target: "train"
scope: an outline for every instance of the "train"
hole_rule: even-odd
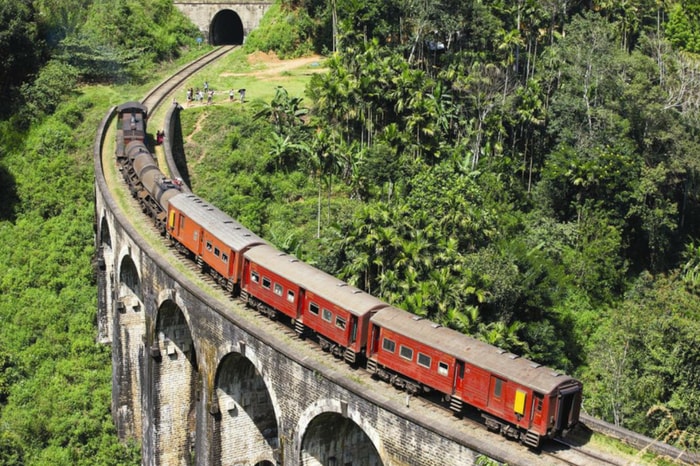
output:
[[[324,349],[349,364],[364,368],[374,377],[381,379],[410,394],[436,394],[459,417],[468,409],[480,413],[487,428],[536,449],[544,440],[565,435],[579,423],[583,386],[577,379],[395,307],[278,249],[211,204],[185,189],[180,181],[169,179],[160,169],[149,147],[151,141],[147,132],[148,109],[140,102],[127,102],[117,107],[116,159],[127,185],[145,213],[175,249],[193,261],[227,291],[251,308],[273,319],[283,320],[302,338],[312,339]]]

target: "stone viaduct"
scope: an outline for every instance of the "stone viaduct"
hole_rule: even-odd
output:
[[[189,18],[200,30],[202,40],[214,45],[235,45],[242,44],[250,31],[258,26],[264,14],[272,4],[273,0],[226,1],[216,0],[181,1],[175,0],[174,5]]]
[[[112,411],[119,437],[141,443],[144,465],[317,466],[363,466],[386,465],[467,466],[487,458],[510,464],[546,464],[531,451],[454,416],[420,398],[412,398],[321,351],[313,342],[298,339],[291,329],[258,315],[204,280],[203,276],[190,268],[167,247],[123,187],[114,159],[114,107],[101,122],[95,145],[95,215],[98,291],[98,339],[111,346],[113,370]],[[171,107],[166,118],[166,153],[172,153],[172,140],[181,148],[178,105]]]

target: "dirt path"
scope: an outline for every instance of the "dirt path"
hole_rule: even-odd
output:
[[[286,71],[289,71],[316,63],[321,63],[324,58],[319,55],[313,55],[294,59],[280,60],[274,53],[256,52],[247,56],[248,63],[254,67],[259,64],[265,64],[265,69],[252,71],[243,73],[230,73],[222,74],[222,76],[230,77],[253,76],[260,78],[266,77],[277,76]]]

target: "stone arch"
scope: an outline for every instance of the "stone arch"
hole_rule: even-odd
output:
[[[137,267],[130,255],[126,255],[122,258],[119,270],[119,281],[118,298],[123,307],[120,309],[123,313],[125,307],[133,306],[135,309],[138,304],[135,300],[142,302],[142,288],[141,281]]]
[[[98,313],[97,317],[98,331],[98,342],[106,344],[112,341],[112,336],[113,302],[112,302],[114,287],[113,254],[112,241],[109,226],[106,215],[103,213],[102,220],[100,221],[98,234],[99,240],[97,257],[96,257],[98,288]]]
[[[209,42],[213,45],[238,45],[243,44],[244,36],[244,30],[242,21],[239,15],[231,9],[225,9],[216,13],[212,20],[209,31]]]
[[[319,400],[309,407],[301,416],[296,434],[295,445],[297,449],[294,454],[299,464],[325,466],[335,465],[352,466],[362,465],[371,466],[383,466],[383,447],[379,434],[371,424],[363,419],[359,412],[349,406],[346,402],[337,400]]]
[[[100,223],[100,247],[105,249],[112,250],[112,241],[109,226],[109,224],[105,215],[104,214]]]
[[[272,465],[280,444],[279,439],[277,417],[272,395],[268,388],[268,384],[256,367],[255,363],[240,353],[229,353],[220,361],[215,380],[215,388],[217,408],[215,414],[215,449],[214,456],[222,464],[233,464],[245,458],[248,462],[246,464]],[[243,431],[247,435],[240,435]]]
[[[197,394],[201,392],[202,381],[199,372],[195,347],[189,325],[184,310],[172,299],[165,299],[158,308],[153,343],[150,348],[150,353],[154,360],[152,387],[154,412],[152,416],[155,439],[156,464],[188,464],[195,446],[197,420],[196,416]]]
[[[138,268],[131,255],[130,250],[126,249],[121,257],[117,271],[117,282],[115,286],[114,304],[117,312],[111,312],[109,328],[113,328],[113,338],[117,343],[113,348],[113,361],[122,361],[119,367],[120,375],[114,379],[118,382],[113,387],[113,403],[116,408],[115,416],[116,422],[121,438],[140,438],[142,423],[141,413],[137,396],[142,379],[141,372],[133,369],[139,366],[139,353],[145,333],[145,313],[141,312],[143,304],[142,285]]]

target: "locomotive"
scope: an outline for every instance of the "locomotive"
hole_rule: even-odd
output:
[[[284,319],[300,337],[313,339],[325,350],[353,365],[365,368],[370,374],[412,394],[438,392],[458,416],[468,406],[479,411],[488,428],[536,449],[545,438],[564,435],[578,423],[582,398],[582,383],[571,377],[395,307],[279,250],[220,210],[194,194],[183,190],[181,184],[168,178],[162,173],[149,149],[146,130],[147,108],[139,102],[129,102],[118,106],[116,157],[124,178],[141,207],[176,250],[193,260],[220,285],[247,305],[274,319]]]

